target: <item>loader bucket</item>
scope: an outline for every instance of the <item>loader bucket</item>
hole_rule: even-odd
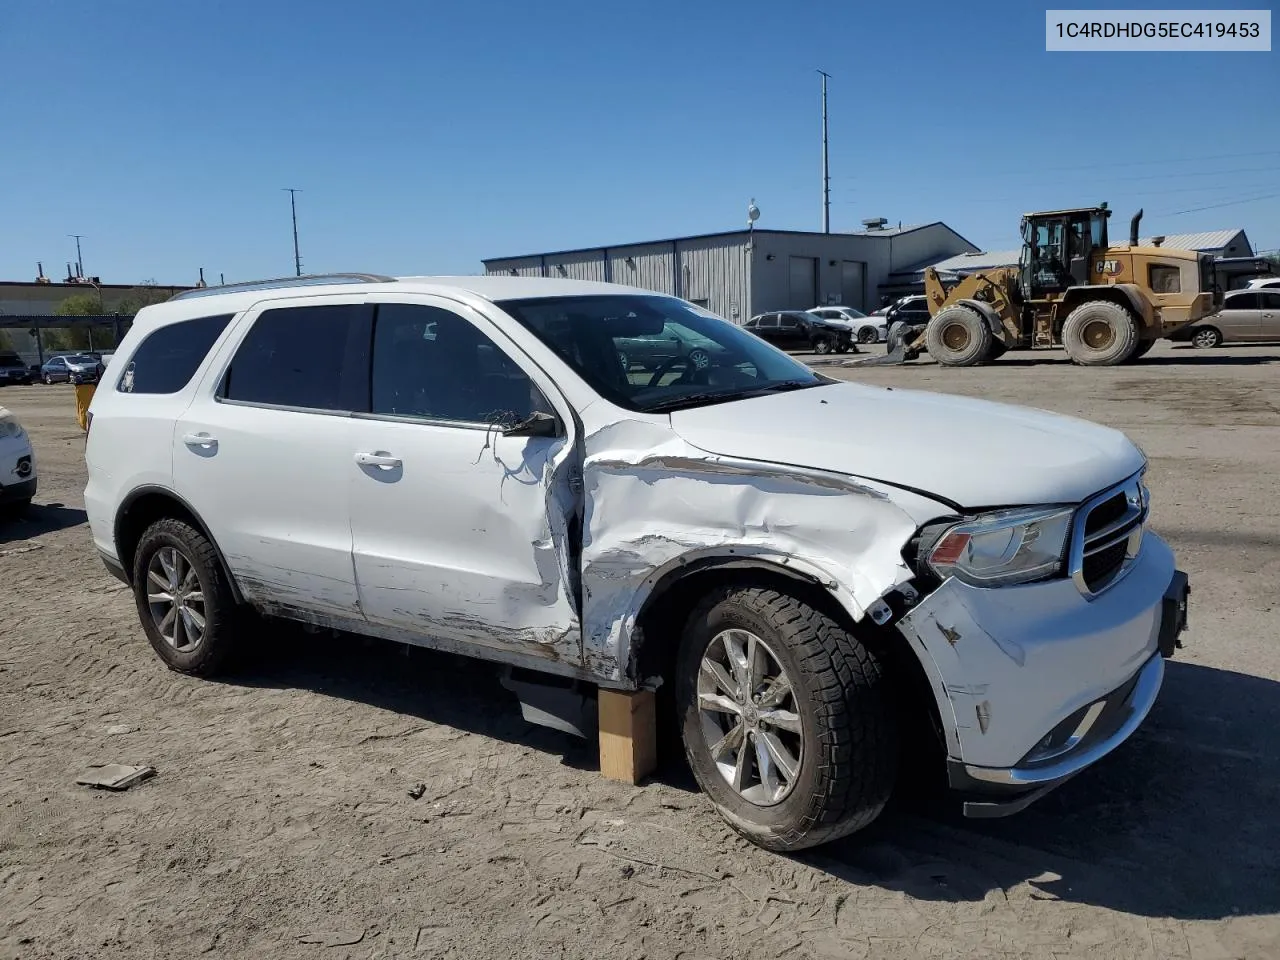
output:
[[[858,365],[899,365],[915,359],[920,355],[920,349],[909,346],[919,335],[923,327],[913,327],[904,331],[899,329],[893,330],[886,344],[886,354],[879,356],[873,356]]]

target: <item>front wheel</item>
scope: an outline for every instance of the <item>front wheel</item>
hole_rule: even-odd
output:
[[[821,337],[816,339],[813,345],[814,352],[820,355],[824,355],[832,353],[833,345],[830,339],[826,337]]]
[[[864,327],[860,329],[857,339],[859,343],[867,344],[871,343],[878,342],[879,338],[878,329],[871,327]]]
[[[956,305],[942,309],[932,320],[926,330],[926,344],[931,357],[940,364],[952,366],[973,366],[986,360],[993,338],[991,331],[986,321],[976,310],[964,305]]]
[[[879,815],[891,792],[896,773],[897,733],[889,707],[888,682],[876,657],[839,624],[794,596],[764,587],[742,585],[720,588],[705,599],[691,614],[682,637],[677,666],[676,703],[686,755],[698,783],[730,826],[754,843],[771,850],[796,850],[831,841],[868,825]]]
[[[171,669],[186,674],[205,676],[214,674],[228,662],[236,644],[235,601],[213,545],[199,530],[178,519],[163,519],[148,526],[139,543],[133,560],[133,589],[141,623],[154,650]]]

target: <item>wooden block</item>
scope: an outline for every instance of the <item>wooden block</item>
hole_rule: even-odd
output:
[[[656,719],[654,694],[650,691],[629,692],[603,689],[598,690],[600,763],[602,775],[607,778],[636,784],[656,768]]]

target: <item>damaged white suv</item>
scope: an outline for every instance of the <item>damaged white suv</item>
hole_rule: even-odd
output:
[[[345,275],[194,291],[140,312],[92,403],[85,501],[95,543],[108,567],[133,587],[142,624],[157,653],[176,671],[212,673],[244,638],[241,609],[487,658],[518,668],[529,716],[572,730],[584,690],[661,688],[698,781],[732,826],[766,848],[795,849],[834,839],[872,821],[891,794],[900,757],[932,736],[940,765],[972,815],[1011,813],[1113,750],[1145,719],[1185,621],[1187,584],[1166,544],[1147,531],[1144,455],[1117,431],[1024,408],[829,380],[736,326],[678,299],[613,284],[512,277],[413,278]],[[695,360],[685,351],[635,350],[636,340],[690,340],[711,344]],[[849,433],[849,423],[895,423],[893,436]]]

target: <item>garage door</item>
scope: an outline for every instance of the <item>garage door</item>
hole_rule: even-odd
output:
[[[816,259],[809,257],[799,257],[791,256],[790,262],[788,309],[807,310],[817,305],[816,292]]]
[[[864,304],[865,278],[865,262],[842,261],[841,278],[841,297],[840,304],[862,310],[867,310]]]

